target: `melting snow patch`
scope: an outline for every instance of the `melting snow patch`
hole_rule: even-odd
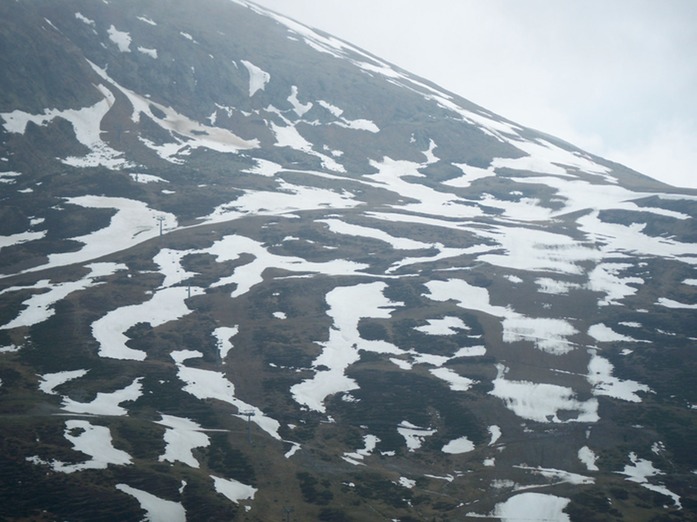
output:
[[[287,98],[290,103],[293,107],[293,109],[298,116],[301,117],[312,108],[313,104],[310,102],[304,104],[298,100],[298,88],[294,84],[291,88],[291,95]]]
[[[588,368],[588,379],[589,383],[593,388],[593,394],[597,396],[606,396],[627,401],[636,403],[641,402],[641,398],[636,392],[651,392],[649,387],[632,380],[622,380],[612,376],[613,366],[608,360],[598,355],[596,350],[589,350],[591,357]]]
[[[154,59],[158,59],[158,53],[156,49],[152,49],[141,47],[137,48],[139,52],[148,56]]]
[[[132,173],[128,175],[136,182],[145,184],[152,183],[169,183],[169,181],[160,177],[154,175],[139,173]]]
[[[578,457],[580,461],[584,464],[589,471],[598,471],[599,469],[596,463],[597,458],[595,454],[587,445],[578,450]]]
[[[249,73],[249,96],[252,97],[258,90],[264,90],[265,87],[270,80],[270,74],[248,61],[242,59],[242,63]]]
[[[108,30],[109,37],[112,42],[115,43],[121,52],[125,53],[130,51],[131,38],[129,33],[120,31],[116,29],[112,24]]]
[[[540,475],[549,480],[553,481],[554,485],[566,483],[574,485],[586,485],[596,483],[593,478],[584,476],[579,474],[571,473],[563,470],[559,470],[551,468],[531,467],[522,465],[513,467],[532,472],[533,474]]]
[[[362,461],[366,457],[371,455],[375,449],[377,444],[380,440],[379,438],[373,435],[366,435],[364,438],[364,448],[357,450],[354,452],[344,453],[342,458],[346,461],[354,465],[363,465]]]
[[[43,231],[33,232],[28,231],[22,233],[14,234],[7,236],[0,236],[0,249],[8,247],[13,245],[20,244],[28,242],[35,241],[42,239],[47,235],[47,231]]]
[[[150,522],[186,522],[186,513],[184,507],[179,503],[162,499],[145,491],[134,488],[124,484],[117,484],[115,488],[137,499],[142,509],[147,512],[146,520]]]
[[[254,412],[250,420],[256,424],[264,431],[275,439],[280,440],[278,433],[280,425],[276,420],[267,416],[258,408],[248,404],[236,397],[234,384],[228,380],[224,373],[205,369],[188,367],[183,364],[187,359],[202,357],[202,352],[187,350],[174,351],[171,356],[177,365],[179,379],[186,383],[182,390],[200,399],[215,399],[229,404],[237,408],[239,412],[245,411]]]
[[[486,355],[486,346],[473,346],[471,347],[464,347],[459,349],[453,356],[453,358],[466,357],[478,357]]]
[[[337,287],[327,294],[326,301],[330,308],[328,313],[333,319],[333,326],[330,330],[328,340],[323,345],[323,350],[313,363],[314,368],[326,366],[326,370],[317,371],[314,377],[293,386],[291,392],[296,402],[316,411],[325,412],[324,400],[327,396],[341,392],[346,392],[357,388],[357,382],[346,376],[345,370],[360,359],[359,350],[378,353],[401,354],[401,350],[392,344],[378,340],[366,340],[361,338],[358,328],[359,321],[364,317],[389,318],[396,305],[402,305],[385,299],[383,292],[387,284],[377,282],[346,287]],[[361,307],[357,308],[354,303],[361,303]]]
[[[563,511],[569,503],[570,499],[545,494],[528,492],[519,494],[512,497],[502,503],[497,504],[493,512],[489,515],[481,515],[474,513],[468,513],[467,516],[478,518],[488,518],[495,517],[504,522],[510,521],[529,520],[556,522],[570,522],[569,516]]]
[[[669,308],[674,309],[697,309],[697,304],[687,304],[661,297],[658,300],[656,304]]]
[[[214,482],[214,486],[216,491],[224,496],[234,503],[238,503],[243,500],[253,500],[256,493],[258,490],[233,479],[226,479],[210,475]]]
[[[591,326],[588,331],[588,334],[599,342],[637,342],[635,339],[615,332],[609,327],[601,323]]]
[[[109,312],[103,317],[92,323],[92,333],[94,337],[100,344],[99,355],[106,358],[141,361],[145,359],[147,355],[144,351],[131,348],[127,346],[129,339],[125,334],[128,329],[140,323],[149,323],[153,328],[188,315],[192,312],[185,303],[189,290],[183,287],[172,287],[159,290],[149,301],[139,304],[121,307]],[[200,288],[194,288],[194,293],[199,294],[203,292]]]
[[[153,26],[157,26],[157,23],[150,19],[146,17],[140,16],[138,16],[137,19],[149,25]]]
[[[229,351],[233,348],[233,344],[231,343],[230,339],[239,333],[239,329],[236,325],[232,327],[220,327],[215,329],[213,333],[217,340],[216,343],[218,348],[220,360],[225,364],[225,360]]]
[[[94,27],[96,27],[94,20],[92,20],[86,17],[79,12],[75,12],[75,18],[80,21],[81,21],[87,25]]]
[[[399,481],[399,485],[400,485],[405,488],[409,489],[413,489],[416,485],[416,481],[405,477],[400,477]]]
[[[397,431],[404,437],[407,446],[410,452],[413,452],[421,447],[426,437],[430,436],[436,433],[435,429],[422,428],[403,420],[402,423],[398,426]]]
[[[165,453],[159,457],[159,461],[177,462],[178,461],[198,469],[200,465],[193,455],[192,450],[201,447],[208,447],[210,444],[210,439],[206,434],[201,432],[202,428],[199,424],[187,418],[181,418],[174,416],[161,414],[162,419],[156,423],[167,427],[164,436],[164,440],[166,444]]]
[[[437,368],[429,370],[432,375],[448,383],[451,390],[456,391],[466,391],[470,389],[472,385],[476,383],[474,380],[461,376],[453,370],[449,368]]]
[[[510,314],[503,320],[503,341],[511,343],[518,341],[531,341],[539,350],[555,355],[562,355],[574,350],[574,344],[564,339],[579,332],[572,325],[563,319],[545,318],[532,318]]]
[[[67,397],[63,397],[62,409],[72,413],[94,415],[124,416],[129,412],[124,408],[120,406],[122,403],[136,401],[142,394],[142,389],[141,378],[136,378],[129,386],[111,393],[98,392],[95,399],[88,403],[81,403]]]
[[[50,463],[33,456],[26,459],[36,464],[50,465],[54,471],[65,473],[71,473],[88,469],[106,469],[110,464],[117,465],[127,465],[133,462],[129,454],[113,447],[111,434],[109,428],[102,426],[95,426],[84,420],[67,420],[64,435],[72,444],[75,450],[90,456],[91,460],[82,463],[68,464],[55,460]]]
[[[627,476],[627,480],[640,484],[644,488],[657,492],[672,498],[676,507],[681,510],[682,507],[679,496],[669,490],[665,486],[659,485],[655,485],[648,482],[648,478],[658,475],[663,475],[664,473],[654,467],[652,462],[647,460],[638,458],[636,454],[632,452],[629,456],[632,465],[625,465],[624,470],[620,474]]]
[[[41,376],[41,381],[39,384],[39,389],[46,394],[56,395],[55,388],[69,381],[82,377],[88,373],[88,370],[84,369],[79,370],[58,372],[56,373],[45,374]]]
[[[500,427],[496,425],[492,425],[488,427],[488,431],[491,437],[490,441],[488,445],[493,446],[500,438],[502,434]]]
[[[463,437],[453,440],[447,443],[442,449],[443,453],[454,454],[460,454],[469,452],[473,451],[475,447],[474,443],[469,440],[465,435]]]
[[[556,423],[567,422],[595,422],[599,420],[597,399],[590,399],[586,401],[578,401],[572,388],[565,387],[551,384],[522,381],[510,381],[505,378],[506,368],[501,364],[497,365],[498,377],[493,381],[494,389],[488,393],[503,400],[506,407],[522,418],[544,423],[552,422]],[[567,419],[562,421],[558,415],[560,411],[568,412]]]
[[[428,319],[429,325],[417,327],[414,329],[430,335],[455,335],[460,330],[469,330],[469,327],[460,318],[454,317],[447,317],[440,319]]]

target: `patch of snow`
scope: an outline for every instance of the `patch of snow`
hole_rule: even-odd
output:
[[[626,476],[629,481],[634,482],[649,490],[657,492],[667,496],[673,499],[675,506],[679,509],[683,509],[680,500],[680,496],[672,492],[662,485],[657,485],[649,483],[649,478],[659,475],[665,474],[655,467],[652,462],[647,460],[638,458],[636,454],[632,452],[629,456],[632,465],[625,465],[624,470],[618,473]]]
[[[570,290],[581,288],[581,285],[574,283],[567,282],[556,280],[549,278],[538,278],[536,281],[540,293],[544,293],[556,295],[564,295],[568,294]]]
[[[470,328],[459,317],[445,317],[441,319],[428,319],[428,325],[416,327],[415,330],[431,335],[443,335],[445,336],[458,334],[458,330],[469,330]]]
[[[202,430],[201,426],[197,423],[187,418],[182,418],[169,415],[161,414],[161,420],[156,423],[162,425],[167,428],[164,435],[164,440],[166,444],[165,453],[157,458],[161,462],[181,462],[197,469],[201,466],[193,455],[192,450],[196,448],[207,447],[210,445],[210,439]]]
[[[448,383],[451,390],[456,391],[468,391],[477,381],[462,376],[450,368],[437,368],[429,370],[430,373],[436,377]]]
[[[96,27],[94,20],[92,20],[86,17],[79,12],[75,12],[75,18],[80,21],[81,21],[87,25],[94,27]]]
[[[84,369],[78,369],[80,370],[58,372],[56,373],[45,374],[40,376],[41,380],[38,387],[43,393],[56,395],[55,388],[69,381],[82,377],[88,373],[88,370]]]
[[[404,437],[407,447],[411,453],[413,452],[421,447],[426,437],[431,436],[436,433],[435,429],[422,428],[407,421],[402,421],[396,430]]]
[[[449,186],[459,188],[468,188],[474,181],[496,175],[494,169],[490,167],[486,169],[481,168],[469,165],[465,163],[453,163],[453,166],[457,167],[463,172],[463,176],[444,181],[443,184]]]
[[[225,360],[229,351],[234,347],[230,339],[239,333],[239,328],[237,325],[232,327],[218,327],[213,332],[214,337],[216,337],[220,360],[225,364]]]
[[[279,164],[272,161],[267,160],[259,158],[255,158],[256,165],[248,169],[241,171],[247,173],[258,174],[267,177],[274,177],[278,173],[285,169]]]
[[[139,503],[142,509],[147,513],[146,520],[150,522],[186,522],[186,512],[181,503],[162,499],[152,494],[142,490],[134,488],[125,484],[117,484],[115,488],[135,498]]]
[[[264,88],[270,80],[270,74],[247,60],[240,60],[249,73],[249,96],[252,97],[257,91],[266,89]]]
[[[141,361],[145,359],[147,355],[144,351],[131,348],[127,346],[129,339],[125,333],[129,328],[140,323],[149,323],[153,328],[185,316],[191,313],[185,302],[188,295],[188,289],[183,287],[172,287],[162,289],[156,292],[150,300],[140,304],[124,306],[111,311],[101,318],[92,323],[91,327],[93,336],[100,343],[99,355],[106,358]],[[204,293],[201,288],[192,288],[192,294],[196,295]]]
[[[27,460],[36,464],[49,465],[54,471],[68,474],[89,469],[105,469],[110,465],[128,465],[132,463],[132,457],[127,453],[113,447],[110,429],[103,426],[96,426],[85,420],[67,420],[64,432],[65,438],[72,443],[74,449],[92,458],[82,463],[69,464],[54,460],[50,463],[42,460],[36,456],[27,458]]]
[[[216,491],[224,496],[234,503],[238,503],[243,500],[253,500],[256,493],[257,489],[242,483],[233,479],[226,479],[210,475],[214,482],[214,486]]]
[[[158,59],[158,54],[157,49],[152,49],[139,46],[137,49],[140,53],[144,54],[154,59]]]
[[[566,483],[574,485],[586,485],[596,483],[593,478],[578,474],[572,473],[567,471],[550,468],[532,467],[522,465],[513,467],[526,470],[544,477],[549,480],[554,481],[554,485]]]
[[[351,224],[343,220],[330,218],[319,220],[316,222],[327,224],[331,233],[353,236],[365,237],[379,240],[390,244],[394,249],[401,250],[424,249],[432,247],[432,244],[425,243],[407,238],[393,236],[379,229],[375,228]]]
[[[20,172],[8,171],[2,171],[0,174],[0,183],[11,184],[16,183],[16,178],[22,175]]]
[[[130,173],[129,175],[135,182],[140,183],[146,184],[151,183],[169,183],[169,181],[160,177],[154,175],[139,173]]]
[[[32,232],[28,231],[23,233],[14,234],[6,236],[0,236],[0,249],[15,245],[38,240],[42,239],[46,237],[47,231],[42,231]]]
[[[539,350],[555,355],[564,355],[574,349],[574,344],[565,339],[579,332],[567,321],[562,319],[548,318],[532,318],[520,316],[514,316],[510,315],[503,320],[503,341],[511,343],[518,341],[531,341]]]
[[[613,365],[606,359],[597,354],[597,351],[591,349],[589,352],[591,356],[588,367],[588,379],[589,383],[592,387],[593,394],[597,396],[606,396],[631,402],[637,403],[643,401],[637,392],[643,392],[647,393],[651,391],[649,387],[632,380],[622,380],[612,375]]]
[[[505,378],[507,370],[503,365],[497,364],[498,376],[493,382],[494,388],[488,393],[504,401],[505,406],[521,418],[543,423],[582,422],[595,422],[599,421],[598,410],[598,402],[595,398],[584,401],[576,399],[574,390],[568,387],[544,383],[537,383],[525,381],[512,381]],[[567,420],[561,420],[558,415],[560,411],[570,412]]]
[[[486,355],[486,346],[473,346],[471,347],[464,347],[459,349],[453,356],[453,358],[464,357],[478,357]]]
[[[290,103],[293,107],[294,112],[300,117],[301,117],[311,109],[313,105],[311,102],[304,104],[298,100],[298,87],[294,84],[291,88],[291,95],[287,98]]]
[[[599,323],[591,326],[588,331],[588,334],[599,342],[637,342],[636,340],[630,337],[617,333],[609,327],[602,323]]]
[[[360,350],[379,353],[402,354],[401,350],[388,342],[377,340],[366,340],[361,337],[358,328],[361,318],[369,317],[380,318],[389,318],[394,307],[403,304],[390,301],[382,295],[387,284],[380,282],[376,282],[346,287],[336,287],[325,297],[329,308],[328,315],[333,318],[333,325],[329,333],[329,339],[324,343],[322,352],[313,362],[314,368],[327,367],[327,370],[317,370],[313,377],[293,386],[291,392],[296,402],[316,411],[325,412],[324,400],[330,395],[341,392],[346,392],[357,388],[357,382],[345,375],[345,370],[360,359]],[[362,303],[360,309],[353,305],[358,302]]]
[[[22,303],[23,308],[15,319],[0,327],[0,329],[8,329],[31,326],[47,320],[55,314],[54,304],[75,292],[99,285],[98,278],[110,275],[119,270],[127,269],[126,265],[113,263],[94,263],[88,266],[92,271],[84,278],[77,281],[51,284],[48,280],[41,280],[32,287],[26,287],[39,290],[48,290],[42,293],[35,294]],[[6,288],[2,293],[9,291],[24,289],[21,287]]]
[[[465,436],[448,442],[442,449],[442,452],[450,454],[460,454],[470,452],[475,449],[475,445]]]
[[[578,457],[580,461],[584,464],[589,471],[600,471],[596,463],[597,457],[593,451],[587,446],[585,446],[578,450]]]
[[[114,44],[116,44],[119,50],[124,53],[130,52],[131,37],[129,33],[117,30],[115,26],[112,24],[108,30],[109,38]]]
[[[553,522],[570,522],[569,516],[563,511],[569,503],[569,499],[552,495],[530,492],[518,494],[501,503],[496,504],[494,511],[489,515],[479,515],[475,513],[468,513],[467,516],[488,518],[493,517],[499,518],[502,522],[526,520],[533,520]]]
[[[377,444],[380,440],[379,438],[373,435],[367,435],[363,437],[364,443],[364,447],[353,452],[344,453],[342,458],[346,461],[354,465],[363,465],[362,461],[366,457],[370,456],[376,448]]]
[[[405,488],[409,489],[413,489],[416,485],[416,481],[411,479],[409,479],[406,477],[400,477],[399,481],[399,485]]]
[[[248,404],[236,397],[234,384],[229,381],[224,373],[198,368],[191,368],[183,364],[186,360],[203,356],[200,352],[188,350],[172,352],[171,356],[177,364],[178,376],[185,384],[182,390],[200,399],[215,399],[232,405],[240,411],[249,411],[254,413],[250,420],[256,424],[264,431],[275,439],[280,440],[278,432],[280,425],[276,420],[267,416],[258,408]]]
[[[697,309],[697,304],[687,304],[661,297],[657,300],[656,304],[667,308],[676,309]]]
[[[142,396],[142,389],[141,378],[136,378],[131,384],[124,388],[110,393],[98,392],[95,398],[91,402],[87,403],[78,402],[66,396],[63,397],[62,406],[63,410],[71,413],[93,415],[120,416],[124,416],[128,414],[127,410],[121,406],[122,403],[135,401]]]
[[[198,43],[191,34],[181,31],[180,30],[180,35],[193,43]]]
[[[502,434],[500,427],[496,425],[492,425],[488,427],[488,431],[491,437],[490,441],[488,444],[489,446],[493,446],[500,438]]]

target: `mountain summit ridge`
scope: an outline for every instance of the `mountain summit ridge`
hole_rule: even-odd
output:
[[[694,310],[697,305],[697,192],[671,187],[549,136],[513,123],[351,45],[243,0],[104,2],[35,0],[0,5],[0,197],[0,312],[1,516],[6,519],[233,520],[463,520],[476,518],[570,520],[688,520],[697,517],[695,439],[697,402]]]

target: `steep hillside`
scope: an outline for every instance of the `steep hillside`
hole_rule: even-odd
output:
[[[697,322],[697,192],[679,190],[496,115],[346,43],[241,0],[30,1],[0,3],[0,433],[0,518],[8,520],[319,520],[323,521],[500,519],[668,521],[697,519],[697,381]]]

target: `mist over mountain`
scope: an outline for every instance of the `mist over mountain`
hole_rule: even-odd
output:
[[[0,2],[0,458],[0,517],[4,520],[204,520],[437,521],[475,519],[676,521],[697,519],[697,353],[697,192],[673,188],[550,136],[518,125],[346,43],[242,0],[168,1],[29,0]]]

